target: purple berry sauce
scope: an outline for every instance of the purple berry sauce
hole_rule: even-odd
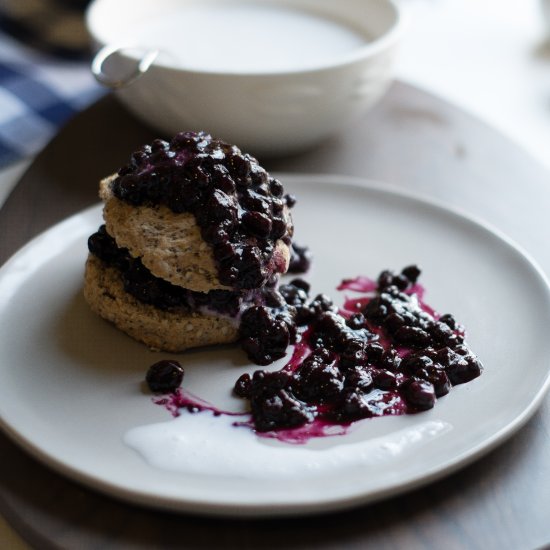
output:
[[[286,269],[284,258],[277,251],[277,241],[281,240],[290,246],[293,229],[288,210],[296,203],[293,196],[284,194],[284,189],[280,181],[270,176],[254,157],[243,153],[236,146],[228,144],[203,132],[181,132],[169,142],[158,139],[133,153],[128,164],[120,169],[112,185],[113,194],[119,199],[133,205],[164,205],[176,213],[188,212],[194,215],[204,240],[211,245],[218,268],[218,277],[222,284],[239,289],[253,289],[262,287],[274,273],[283,273]]]
[[[417,413],[431,408],[456,385],[468,382],[480,375],[483,367],[464,341],[464,330],[450,314],[440,315],[423,301],[424,289],[417,281],[421,271],[415,266],[409,266],[398,274],[388,271],[382,272],[376,281],[361,277],[344,280],[338,289],[357,293],[345,299],[343,308],[337,309],[327,295],[319,295],[312,300],[308,298],[309,284],[299,279],[278,288],[286,303],[252,308],[249,328],[245,328],[243,337],[252,339],[251,348],[266,364],[282,356],[285,347],[292,338],[295,344],[293,353],[287,364],[278,371],[257,370],[252,376],[244,374],[236,382],[233,393],[249,402],[250,414],[245,420],[234,424],[249,426],[259,435],[291,443],[303,443],[314,437],[344,434],[352,423],[364,418]],[[165,405],[173,413],[183,407],[194,411],[209,410],[219,414],[229,414],[184,392],[180,391],[156,402]],[[286,327],[287,337],[281,339],[281,326]],[[273,327],[274,334],[261,337]],[[261,326],[255,333],[251,327]]]
[[[108,266],[114,268],[119,272],[125,291],[141,302],[151,305],[164,311],[199,311],[203,308],[225,316],[235,317],[239,315],[242,310],[251,305],[265,303],[264,295],[271,292],[273,288],[278,282],[278,275],[274,276],[260,289],[230,290],[213,290],[206,293],[193,291],[171,283],[161,278],[155,276],[144,266],[139,258],[135,258],[130,255],[127,249],[118,247],[115,240],[108,234],[104,224],[97,231],[88,238],[88,250]]]

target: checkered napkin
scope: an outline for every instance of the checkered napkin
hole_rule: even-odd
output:
[[[62,125],[74,114],[88,106],[104,92],[91,76],[88,62],[69,60],[43,54],[26,46],[0,31],[0,169],[18,160],[32,156],[41,150]]]

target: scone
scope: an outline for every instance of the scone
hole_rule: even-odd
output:
[[[103,215],[108,233],[113,236],[120,247],[127,248],[133,256],[140,257],[143,264],[155,275],[173,283],[195,291],[204,292],[214,289],[231,289],[233,285],[224,284],[219,280],[218,267],[211,244],[204,240],[194,214],[187,212],[177,213],[164,204],[142,204],[135,206],[117,198],[113,192],[113,187],[118,177],[114,175],[100,181],[100,196],[105,204]],[[273,274],[287,272],[290,256],[290,245],[277,238],[271,260],[265,266],[267,278]],[[282,220],[291,228],[289,209],[285,207],[282,214]]]
[[[288,267],[293,229],[290,212],[294,199],[284,193],[281,183],[270,176],[253,157],[243,153],[236,147],[203,133],[179,133],[170,143],[158,139],[132,155],[129,164],[100,182],[100,196],[105,204],[103,213],[105,224],[89,240],[90,253],[86,267],[84,295],[93,310],[131,336],[152,348],[174,352],[197,346],[233,342],[239,338],[239,322],[242,312],[252,306],[261,306]]]

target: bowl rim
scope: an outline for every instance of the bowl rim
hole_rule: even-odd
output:
[[[249,71],[189,68],[184,66],[172,64],[160,54],[151,68],[166,70],[170,72],[194,75],[228,76],[237,77],[272,77],[289,75],[318,73],[346,67],[369,59],[386,50],[390,49],[399,39],[403,31],[405,23],[404,12],[395,0],[372,0],[391,9],[393,13],[393,19],[389,28],[378,37],[351,51],[334,57],[328,62],[310,65],[310,66],[286,69]],[[110,2],[115,3],[115,0],[92,0],[85,12],[85,24],[88,32],[96,49],[100,49],[106,46],[118,50],[117,54],[129,60],[137,63],[153,50],[141,47],[139,45],[120,42],[107,42],[101,38],[101,32],[98,32],[98,17],[96,13],[101,5]],[[277,0],[268,0],[273,4],[277,4]]]

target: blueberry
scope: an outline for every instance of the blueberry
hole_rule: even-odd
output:
[[[336,365],[335,361],[331,358],[326,349],[321,349],[315,351],[303,361],[302,365],[295,371],[296,386],[295,390],[298,397],[309,402],[323,403],[335,399],[343,389],[344,379],[342,374]]]
[[[433,385],[436,397],[440,397],[449,393],[451,387],[451,383],[448,376],[444,370],[433,365],[418,369],[414,373],[414,377],[420,378],[429,382]]]
[[[276,179],[272,179],[270,182],[270,190],[271,192],[274,196],[279,198],[283,196],[284,192],[284,190],[283,186],[280,181]]]
[[[245,311],[241,318],[240,331],[241,339],[241,346],[251,360],[257,364],[264,365],[268,364],[282,357],[286,354],[286,350],[291,340],[291,334],[288,324],[283,321],[278,319],[267,307],[261,306],[253,306]]]
[[[429,345],[431,343],[431,339],[428,333],[424,330],[418,327],[403,326],[396,331],[394,335],[395,340],[400,344],[415,347],[420,347]]]
[[[295,205],[297,201],[295,196],[290,194],[288,194],[284,196],[285,201],[288,207],[289,208],[293,208]]]
[[[452,344],[457,342],[458,338],[453,331],[447,324],[443,322],[435,321],[429,328],[429,333],[435,343],[440,344],[452,345]]]
[[[418,353],[411,353],[402,360],[400,365],[400,369],[404,372],[411,375],[415,373],[417,370],[427,368],[433,366],[434,362],[433,358],[426,354]]]
[[[280,390],[273,395],[257,397],[251,400],[251,407],[255,426],[258,431],[263,432],[283,428],[293,428],[313,421],[315,416],[313,410],[294,397],[287,390]]]
[[[170,143],[158,139],[132,154],[128,164],[121,168],[112,186],[113,193],[119,199],[133,205],[165,205],[176,213],[190,212],[194,215],[204,240],[214,246],[220,282],[225,285],[245,289],[260,288],[271,274],[276,240],[282,238],[290,243],[291,227],[284,216],[284,205],[289,204],[280,181],[270,177],[254,158],[241,152],[238,148],[202,132],[182,132],[173,137]],[[222,259],[215,249],[222,245],[224,251]]]
[[[350,328],[354,330],[357,330],[363,328],[365,324],[366,320],[363,314],[359,313],[356,313],[352,315],[346,320],[346,325]]]
[[[378,364],[379,367],[388,370],[396,372],[399,369],[402,359],[394,348],[389,348],[383,352]]]
[[[285,300],[287,304],[295,306],[302,306],[307,300],[308,296],[306,290],[299,286],[296,286],[293,282],[287,285],[283,285],[279,287],[279,291]]]
[[[148,369],[146,376],[146,381],[151,391],[157,393],[166,393],[175,391],[181,384],[184,376],[184,370],[178,361],[171,360],[162,360],[155,363]]]
[[[291,252],[291,256],[288,271],[290,273],[306,273],[310,269],[312,260],[312,255],[308,247],[303,247],[299,246],[295,243],[292,243]]]
[[[405,290],[409,286],[410,282],[406,275],[402,274],[396,274],[389,270],[383,270],[380,274],[377,280],[378,289],[381,291],[393,286],[400,290]]]
[[[310,284],[306,281],[300,278],[297,278],[292,280],[289,284],[293,286],[303,290],[306,294],[309,294],[310,290]]]
[[[275,240],[282,238],[287,232],[287,223],[283,217],[276,217],[274,216],[271,221],[271,230],[270,237]]]
[[[363,310],[364,316],[376,326],[380,326],[384,320],[388,315],[390,311],[389,305],[385,303],[381,297],[377,296],[369,301]]]
[[[439,319],[440,323],[445,323],[450,329],[454,330],[457,328],[457,324],[455,318],[450,314],[443,314]]]
[[[427,410],[434,407],[436,399],[434,387],[431,383],[424,380],[412,377],[406,380],[399,388],[400,392],[407,403],[416,409],[421,410]]]
[[[373,381],[372,370],[366,367],[356,366],[345,371],[345,386],[354,390],[367,393],[373,388]]]
[[[351,388],[346,388],[342,394],[336,413],[336,418],[340,421],[346,421],[357,420],[363,418],[368,418],[374,416],[372,404],[369,401],[365,393],[350,387]]]
[[[384,354],[384,350],[383,346],[376,342],[370,342],[365,345],[365,350],[367,361],[371,364],[376,364],[381,362]],[[392,360],[392,367],[396,361]]]
[[[359,366],[366,365],[368,357],[366,350],[366,346],[364,342],[354,341],[347,345],[340,354],[340,367],[345,370]]]
[[[445,369],[452,385],[456,385],[468,382],[480,375],[483,367],[480,361],[476,358],[472,356],[467,356],[453,362]]]
[[[397,380],[396,375],[392,372],[388,370],[382,369],[372,369],[372,378],[374,386],[379,389],[384,390],[389,390],[397,388]]]
[[[415,265],[411,265],[406,267],[401,271],[401,273],[409,282],[413,284],[416,283],[421,273],[421,271],[419,267]]]
[[[251,378],[249,374],[245,373],[239,377],[235,384],[234,389],[235,394],[240,397],[245,398],[250,397],[252,382]]]
[[[391,285],[393,281],[393,273],[389,270],[383,270],[378,277],[377,281],[378,289],[381,290]]]
[[[259,212],[249,211],[243,214],[242,219],[242,223],[254,234],[260,237],[267,237],[270,235],[272,228],[272,220],[265,214]],[[284,229],[286,232],[286,222]]]

